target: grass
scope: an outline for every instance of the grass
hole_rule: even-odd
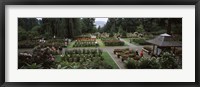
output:
[[[61,60],[61,56],[59,55],[55,55],[55,60],[56,62],[60,62]]]
[[[75,41],[72,41],[68,46],[67,48],[73,48],[73,46],[75,43]]]
[[[96,40],[98,43],[100,48],[101,47],[105,47],[104,43],[100,40],[102,39],[98,39]]]
[[[102,55],[103,57],[105,62],[109,64],[115,69],[119,69],[119,68],[112,58],[111,57],[107,52],[103,52]]]
[[[123,39],[127,42],[130,42],[130,38],[121,38]]]

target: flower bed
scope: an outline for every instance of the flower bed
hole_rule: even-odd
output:
[[[75,47],[94,47],[99,45],[97,44],[93,41],[76,41],[74,45],[72,46]]]
[[[126,44],[122,41],[118,40],[115,38],[101,38],[101,39],[105,45],[106,46],[124,46]]]
[[[179,65],[178,62],[173,54],[166,52],[162,55],[160,56],[162,57],[154,58],[156,57],[151,58],[147,58],[143,57],[136,61],[136,60],[129,58],[128,59],[125,63],[126,63],[126,67],[129,69],[180,69],[181,67],[180,63]]]
[[[85,38],[81,37],[76,39],[78,41],[96,41],[96,38]]]
[[[103,57],[102,56],[103,51],[99,49],[85,49],[79,50],[81,49],[77,49],[73,50],[67,50],[64,56],[63,56],[61,61],[59,62],[58,67],[58,68],[69,69],[109,69],[114,68],[111,65],[105,62]]]
[[[98,46],[98,43],[96,43],[96,38],[77,38],[75,44],[74,43],[73,47],[93,47]]]
[[[39,69],[41,68],[46,69],[50,69],[50,68],[55,66],[55,61],[54,63],[55,57],[52,55],[57,53],[57,50],[55,48],[51,48],[47,46],[43,45],[38,45],[40,46],[36,46],[33,50],[33,54],[32,55],[28,53],[19,53],[18,58],[18,68],[25,69]]]
[[[118,68],[117,66],[108,55],[109,54],[105,55],[105,54],[102,50],[98,49],[81,49],[83,50],[78,49],[70,50],[66,50],[65,55],[53,55],[53,52],[57,52],[58,51],[54,50],[56,48],[51,48],[47,46],[43,45],[39,46],[36,46],[38,47],[34,48],[33,54],[25,53],[19,53],[18,66],[19,69],[57,69],[107,69]],[[60,59],[57,58],[59,57]]]

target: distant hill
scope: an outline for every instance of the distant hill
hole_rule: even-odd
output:
[[[95,21],[96,28],[97,27],[99,26],[102,27],[107,23],[104,21]]]

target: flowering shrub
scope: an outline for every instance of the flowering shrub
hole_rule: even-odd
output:
[[[159,62],[162,68],[167,69],[174,69],[178,67],[178,64],[176,60],[175,55],[172,54],[168,52],[167,52],[163,53],[163,55],[159,58]]]
[[[145,57],[141,58],[138,62],[139,63],[138,68],[145,69],[156,69],[160,68],[160,66],[158,62],[155,58],[143,58]]]
[[[85,38],[81,37],[83,38],[78,38],[75,40],[80,41],[94,41],[95,43],[96,39],[97,38]]]
[[[96,38],[77,38],[75,44],[74,43],[73,47],[93,47],[98,46],[98,43],[96,43]]]
[[[52,52],[56,51],[55,50],[49,47],[42,45],[40,45],[38,46],[33,49],[33,53],[32,55],[30,54],[25,53],[21,53],[18,55],[19,59],[18,62],[19,60],[19,68],[25,68],[33,65],[34,63],[37,64],[42,65],[40,66],[46,69],[48,69],[55,66],[55,62],[54,64],[55,58],[52,54]]]
[[[125,63],[127,68],[130,69],[176,69],[181,68],[179,64],[178,66],[178,61],[176,61],[176,59],[174,55],[168,52],[166,52],[162,55],[160,56],[162,57],[154,58],[156,57],[148,58],[143,57],[141,58],[137,61],[133,60],[132,58],[128,58],[128,59]]]

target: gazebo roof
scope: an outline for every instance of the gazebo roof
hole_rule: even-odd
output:
[[[177,47],[182,46],[181,42],[177,41],[174,40],[171,36],[171,35],[164,33],[165,34],[161,34],[153,39],[149,40],[147,40],[147,42],[161,47]]]

